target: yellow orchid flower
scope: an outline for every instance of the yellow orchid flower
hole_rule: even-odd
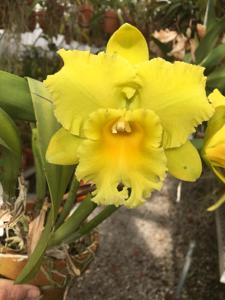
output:
[[[205,78],[203,74],[203,68],[181,62],[172,64],[160,58],[149,60],[148,46],[141,32],[129,24],[123,24],[113,35],[109,41],[105,52],[95,55],[85,51],[70,51],[60,50],[59,54],[64,59],[64,65],[60,71],[53,75],[48,76],[44,83],[51,94],[55,115],[62,127],[52,138],[46,156],[49,162],[57,164],[78,164],[76,171],[77,178],[94,182],[96,186],[94,201],[99,204],[112,204],[133,207],[140,205],[155,189],[160,189],[167,170],[175,176],[183,180],[194,181],[201,175],[201,161],[196,150],[188,140],[189,136],[202,121],[208,120],[213,113],[213,108],[208,102],[205,92]]]
[[[203,158],[204,158],[218,178],[220,178],[225,184],[225,177],[223,169],[225,169],[225,97],[219,92],[220,91],[216,89],[209,95],[209,99],[215,108],[215,112],[212,118],[209,120],[204,140],[204,143],[202,153]]]

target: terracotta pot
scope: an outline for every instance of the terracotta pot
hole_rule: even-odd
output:
[[[88,27],[90,26],[94,11],[93,6],[90,4],[84,4],[79,7],[78,20],[78,22],[79,26],[84,27]]]
[[[93,259],[98,247],[99,241],[99,237],[97,232],[93,232],[90,237],[91,241],[90,246],[85,250],[80,253],[73,256],[71,255],[65,259],[58,259],[51,257],[46,256],[44,260],[41,268],[39,272],[32,281],[28,282],[37,286],[41,289],[43,296],[42,300],[59,300],[63,299],[65,290],[69,282],[74,278],[78,276],[86,269],[89,264]],[[0,276],[8,279],[15,280],[19,274],[26,263],[28,258],[27,255],[22,255],[13,253],[8,249],[2,247],[0,250]]]
[[[106,34],[112,34],[119,28],[120,24],[117,12],[114,10],[110,9],[110,10],[105,11],[103,21],[103,28]]]
[[[110,9],[105,12],[103,20],[103,30],[106,32],[104,33],[113,34],[120,26],[120,22],[116,11],[112,9]]]

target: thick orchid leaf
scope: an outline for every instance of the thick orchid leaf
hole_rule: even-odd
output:
[[[44,169],[44,163],[42,159],[40,147],[40,143],[39,142],[37,128],[33,128],[32,131],[32,149],[34,157],[35,167],[36,187],[36,196],[38,201],[43,201],[46,194],[46,179]]]
[[[19,175],[19,171],[21,162],[21,144],[19,135],[16,126],[12,120],[7,113],[0,108],[0,155],[1,153],[0,160],[0,181],[2,184],[4,192],[10,196],[14,195],[16,189],[17,179]]]
[[[90,214],[96,207],[97,205],[93,202],[91,200],[91,195],[88,195],[85,200],[84,200],[70,217],[54,232],[49,242],[48,248],[49,247],[56,246],[60,244],[65,240],[69,238],[80,226],[81,224]]]
[[[94,229],[101,223],[107,219],[109,217],[120,208],[113,205],[108,205],[110,206],[107,206],[99,213],[93,218],[91,220],[84,224],[77,230],[68,237],[64,242],[66,243],[70,243],[75,241],[85,235],[89,233]]]
[[[29,78],[28,81],[31,92],[32,99],[34,107],[35,115],[37,122],[37,137],[39,142],[40,148],[41,159],[43,163],[46,178],[50,194],[52,205],[44,230],[37,245],[24,268],[16,281],[18,283],[22,283],[27,282],[35,276],[41,265],[42,261],[47,245],[52,233],[53,228],[61,201],[63,195],[71,179],[74,167],[70,166],[60,166],[47,163],[45,156],[49,141],[54,133],[59,129],[59,125],[54,117],[52,103],[49,101],[50,97],[47,91],[44,87],[41,82]]]
[[[225,44],[221,44],[209,52],[209,53],[200,64],[202,66],[208,69],[216,66],[222,61],[225,56]]]
[[[34,107],[35,114],[37,122],[37,134],[40,146],[41,154],[44,166],[47,181],[50,193],[52,204],[54,211],[54,220],[56,219],[61,200],[71,179],[72,174],[74,170],[74,166],[60,166],[48,163],[45,158],[46,151],[50,140],[53,134],[58,130],[60,126],[57,121],[53,113],[53,106],[51,100],[50,102],[51,97],[46,89],[41,82],[28,78],[28,81],[31,92],[32,99]]]
[[[220,20],[214,25],[211,28],[204,37],[199,44],[199,45],[195,52],[196,62],[196,64],[199,64],[208,54],[214,47],[216,44],[220,35],[223,31],[225,27],[225,17],[224,17]]]
[[[20,119],[30,121],[34,121],[35,119],[32,101],[27,81],[23,78],[9,73],[8,72],[0,71],[0,107],[15,119]]]
[[[215,8],[215,4],[216,0],[208,0],[207,3],[206,10],[204,18],[204,25],[206,26],[207,30],[207,32],[214,26],[217,21],[216,16]]]
[[[208,75],[207,80],[207,87],[211,89],[212,91],[214,88],[218,88],[221,92],[225,91],[225,66],[223,65],[214,70],[213,72]]]

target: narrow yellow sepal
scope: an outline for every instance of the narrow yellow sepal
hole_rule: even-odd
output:
[[[165,152],[167,159],[167,165],[169,173],[170,173],[175,177],[181,180],[193,182],[194,181],[200,177],[202,170],[202,165],[200,157],[197,150],[196,149],[189,140],[183,146],[176,148],[169,149],[165,150]]]
[[[82,140],[82,139],[71,134],[66,130],[63,128],[61,128],[54,134],[50,141],[47,151],[46,156],[46,160],[51,163],[61,165],[73,165],[77,163],[78,162],[77,151],[78,148]]]

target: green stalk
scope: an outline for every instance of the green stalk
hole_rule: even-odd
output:
[[[38,135],[37,128],[33,128],[32,131],[32,149],[34,156],[35,167],[36,175],[36,194],[38,203],[38,207],[40,207],[41,209],[46,193],[46,180],[44,170],[44,165],[41,154],[40,145],[38,138]]]
[[[75,241],[85,235],[89,233],[101,223],[104,221],[116,211],[120,207],[116,207],[113,205],[109,205],[111,206],[108,206],[104,209],[96,216],[90,221],[87,223],[81,226],[78,230],[68,237],[65,241],[65,243],[69,243],[68,244]]]
[[[58,219],[56,223],[56,228],[59,228],[62,224],[66,218],[69,214],[69,213],[75,202],[75,199],[77,191],[79,187],[79,181],[78,181],[74,178],[73,177],[69,192],[68,197],[63,208],[63,210],[60,214]]]
[[[90,214],[96,207],[97,205],[93,202],[91,200],[91,195],[88,195],[85,200],[84,200],[70,217],[55,231],[50,240],[47,247],[51,247],[56,246],[62,243],[66,239],[71,236],[72,233],[78,229],[81,224]]]

